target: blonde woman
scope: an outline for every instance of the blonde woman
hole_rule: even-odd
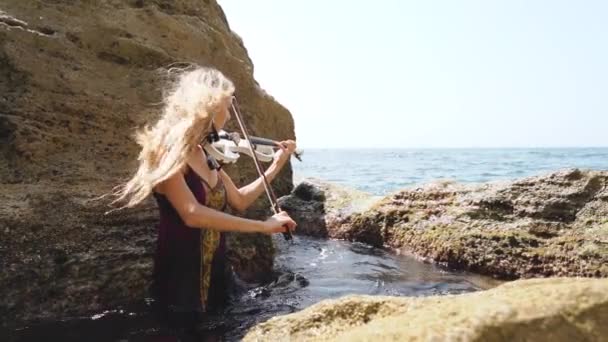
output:
[[[124,203],[123,207],[133,207],[152,194],[157,201],[160,213],[157,246],[154,263],[153,291],[158,304],[168,316],[170,325],[182,329],[192,329],[214,299],[222,297],[225,244],[223,232],[232,231],[250,233],[258,232],[270,234],[295,229],[296,223],[284,212],[275,215],[264,221],[246,219],[224,213],[227,205],[241,212],[253,203],[264,191],[262,177],[239,189],[225,172],[217,169],[217,163],[205,154],[202,144],[213,128],[220,130],[230,118],[229,110],[235,88],[232,82],[220,72],[211,68],[197,68],[181,73],[166,97],[163,114],[156,123],[145,128],[137,134],[137,141],[141,148],[138,170],[128,182],[117,189],[115,203]],[[267,179],[271,181],[286,163],[296,147],[295,141],[282,141],[283,149],[278,151],[273,162],[266,172]]]

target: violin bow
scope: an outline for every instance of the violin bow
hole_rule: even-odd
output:
[[[232,97],[231,106],[236,119],[245,138],[248,142],[248,145],[258,173],[262,178],[264,187],[267,197],[270,202],[274,214],[277,214],[281,212],[281,208],[279,206],[276,195],[270,185],[265,175],[263,167],[260,162],[254,150],[253,145],[241,115],[240,116],[240,111],[236,97]],[[286,240],[292,240],[292,235],[288,227],[286,227],[286,231],[282,234]]]

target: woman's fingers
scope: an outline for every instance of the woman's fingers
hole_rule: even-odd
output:
[[[285,150],[290,154],[292,154],[296,149],[296,145],[295,141],[291,140],[287,140],[280,142],[280,144],[279,144],[283,150]]]
[[[265,232],[271,234],[273,233],[286,232],[287,230],[294,231],[297,225],[295,222],[286,212],[283,211],[274,215],[265,222],[270,225]]]
[[[283,230],[281,231],[285,231],[285,228],[289,229],[290,231],[295,230],[295,229],[297,225],[295,221],[284,211],[282,211],[276,216],[279,216],[282,223]]]

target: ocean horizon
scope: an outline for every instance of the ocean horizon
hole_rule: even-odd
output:
[[[599,170],[608,170],[608,147],[550,147],[528,148],[519,147],[501,148],[367,148],[363,149],[345,148],[309,148],[304,150],[303,161],[292,160],[295,181],[307,178],[313,178],[382,196],[400,189],[440,180],[449,180],[465,183],[476,183],[513,180],[526,177],[540,175],[560,170],[573,168]]]

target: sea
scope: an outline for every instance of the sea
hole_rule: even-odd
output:
[[[511,180],[550,173],[558,170],[577,168],[581,169],[608,170],[608,147],[596,148],[492,148],[462,149],[406,149],[402,148],[384,149],[305,149],[300,162],[292,158],[292,165],[296,182],[306,178],[314,178],[363,191],[378,196],[383,196],[402,189],[440,180],[448,180],[464,183],[475,183]]]

